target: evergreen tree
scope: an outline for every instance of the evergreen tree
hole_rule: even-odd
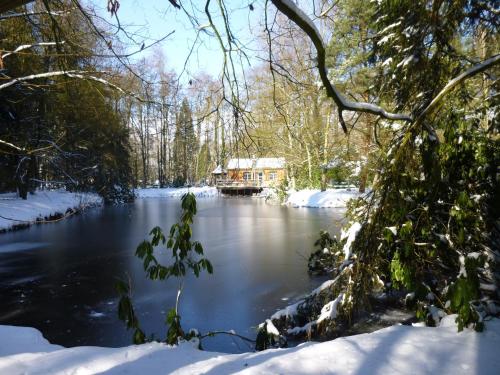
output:
[[[190,184],[194,183],[195,175],[196,171],[195,166],[195,159],[197,154],[198,146],[193,123],[191,110],[187,98],[184,98],[182,102],[181,106],[177,115],[176,128],[174,139],[173,153],[174,161],[174,184],[178,186],[185,184]]]

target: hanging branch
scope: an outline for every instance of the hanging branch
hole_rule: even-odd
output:
[[[328,77],[328,71],[326,67],[326,50],[324,42],[318,30],[310,18],[290,0],[271,0],[278,10],[286,16],[292,21],[301,29],[306,33],[313,43],[317,52],[317,66],[321,80],[326,90],[328,97],[332,98],[339,109],[339,113],[345,110],[375,114],[389,120],[399,120],[411,122],[412,118],[410,115],[404,114],[391,113],[378,106],[370,103],[350,101],[345,97],[333,86]],[[348,132],[346,125],[340,122],[344,133]]]

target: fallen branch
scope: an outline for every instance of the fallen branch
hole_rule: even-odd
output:
[[[213,332],[208,332],[207,334],[200,336],[200,340],[208,337],[212,337],[218,334],[224,334],[237,337],[245,341],[256,344],[256,341],[231,331],[211,331]]]

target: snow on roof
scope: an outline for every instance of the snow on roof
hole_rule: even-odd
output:
[[[285,158],[258,158],[254,159],[246,158],[242,158],[238,159],[229,159],[227,170],[238,169],[250,169],[254,168],[258,169],[269,168],[273,168],[280,169],[285,167]]]
[[[227,173],[227,171],[223,170],[222,166],[220,165],[218,165],[212,172],[212,174],[220,174]]]
[[[231,159],[229,160],[227,169],[251,169],[253,164],[253,159],[243,158],[239,158],[241,159]]]
[[[275,168],[279,169],[285,167],[285,159],[283,158],[258,158],[260,159],[256,159],[256,168]]]

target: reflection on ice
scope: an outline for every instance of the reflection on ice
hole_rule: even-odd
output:
[[[38,248],[45,247],[49,245],[48,243],[38,242],[37,243],[33,242],[14,242],[16,243],[12,243],[1,245],[0,246],[0,253],[4,253],[17,251],[21,251],[30,250]]]

